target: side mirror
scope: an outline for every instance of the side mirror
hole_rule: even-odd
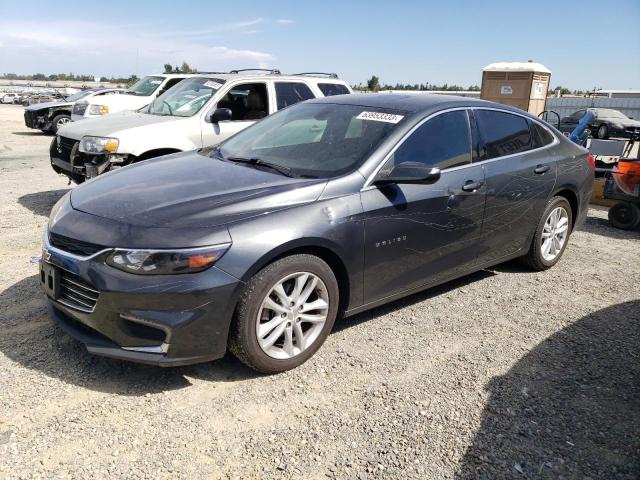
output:
[[[394,166],[390,171],[385,172],[383,171],[379,172],[374,181],[375,184],[390,184],[394,183],[403,184],[428,184],[436,182],[440,177],[442,171],[438,168],[429,167],[420,162],[415,162],[407,161]]]
[[[209,115],[208,120],[212,123],[217,123],[221,121],[227,121],[232,119],[232,110],[227,108],[218,108]]]

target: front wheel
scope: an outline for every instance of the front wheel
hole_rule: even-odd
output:
[[[552,198],[548,203],[536,229],[529,251],[525,256],[521,257],[521,261],[527,266],[535,270],[541,271],[550,268],[558,262],[566,247],[570,233],[572,222],[572,211],[568,201],[563,197],[557,196]]]
[[[234,355],[249,367],[264,373],[279,373],[299,366],[312,356],[321,346],[332,329],[338,312],[339,296],[337,281],[330,267],[321,259],[313,255],[299,254],[280,259],[260,271],[249,281],[239,302],[229,338],[229,348]]]
[[[55,117],[52,121],[51,132],[55,134],[56,134],[59,129],[63,126],[71,122],[71,119],[69,115],[64,114],[60,114]]]

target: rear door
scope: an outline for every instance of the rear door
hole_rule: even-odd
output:
[[[557,163],[558,159],[548,147],[555,139],[545,128],[526,117],[504,111],[484,109],[474,109],[473,114],[477,123],[480,144],[479,163],[483,168],[486,182],[486,203],[479,263],[491,262],[527,250],[532,235],[554,187],[557,174]],[[540,139],[538,128],[542,129],[546,135],[546,142]]]
[[[471,139],[467,112],[463,109],[439,114],[423,123],[398,146],[383,168],[406,161],[417,161],[442,169],[440,178],[433,184],[395,184],[366,187],[361,194],[365,218],[365,302],[372,302],[387,296],[433,283],[472,268],[476,260],[483,216],[485,191],[482,165],[472,164]]]

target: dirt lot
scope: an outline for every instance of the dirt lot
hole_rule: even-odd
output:
[[[341,322],[318,354],[299,369],[277,376],[258,376],[230,357],[214,363],[166,370],[93,357],[49,321],[30,256],[39,254],[42,231],[52,204],[71,187],[49,169],[48,148],[51,138],[25,128],[22,121],[22,107],[0,105],[0,478],[425,478],[553,478],[640,479],[640,233],[610,229],[604,208],[591,209],[587,223],[573,235],[563,260],[549,272],[531,273],[510,262]]]

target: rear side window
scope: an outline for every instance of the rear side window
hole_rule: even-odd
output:
[[[395,165],[405,162],[420,162],[429,167],[444,169],[471,163],[471,148],[469,126],[466,111],[454,111],[439,115],[429,120],[412,133],[400,146],[395,152],[392,159]]]
[[[552,134],[539,124],[535,122],[531,122],[531,128],[533,140],[533,148],[540,148],[547,145],[551,144],[553,142],[554,138]]]
[[[309,87],[305,83],[285,82],[275,82],[275,88],[277,100],[277,109],[280,110],[286,107],[305,100],[315,98]]]
[[[325,97],[339,95],[348,94],[350,93],[348,89],[345,85],[340,84],[328,83],[318,83],[318,87],[321,91]]]
[[[480,159],[491,159],[513,154],[524,152],[531,149],[531,135],[528,122],[525,118],[518,115],[496,111],[477,109],[475,113],[477,120],[481,139],[484,145],[484,157],[482,154]]]

